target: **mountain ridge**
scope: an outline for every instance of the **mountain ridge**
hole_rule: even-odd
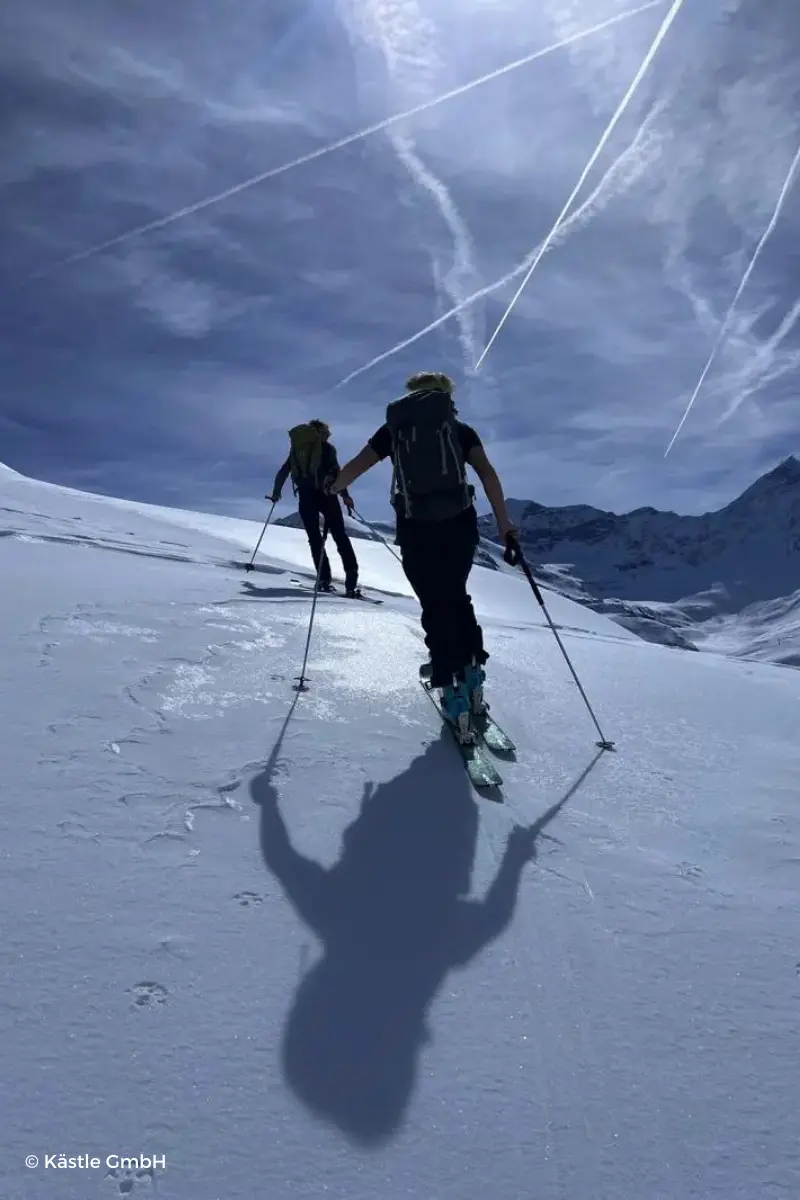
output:
[[[581,505],[550,507],[532,501],[508,500],[509,511],[518,528],[521,546],[542,580],[561,593],[609,615],[647,639],[694,650],[704,641],[708,649],[724,623],[743,615],[749,629],[774,619],[776,601],[787,600],[780,610],[795,608],[790,599],[800,591],[800,461],[792,454],[758,478],[737,497],[719,509],[696,515],[683,515],[646,506],[621,514]],[[769,638],[760,628],[756,639],[760,656],[784,662],[800,661],[800,646],[782,636],[783,651],[773,656]],[[489,541],[499,542],[492,516],[480,517],[481,532]]]

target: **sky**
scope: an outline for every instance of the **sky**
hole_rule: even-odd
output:
[[[0,460],[26,474],[75,487],[159,503],[258,518],[286,449],[289,426],[318,415],[330,422],[341,462],[359,451],[412,371],[445,370],[454,378],[460,416],[476,426],[510,496],[552,504],[587,503],[621,512],[643,505],[696,513],[721,506],[800,445],[800,413],[795,400],[800,368],[800,180],[789,174],[800,146],[800,22],[787,0],[686,0],[677,9],[666,0],[625,18],[636,0],[289,0],[212,6],[197,0],[113,6],[93,0],[39,0],[36,6],[14,5],[0,17],[0,205]],[[629,98],[557,232],[477,371],[476,364],[627,93]],[[381,465],[355,486],[356,504],[365,515],[386,515],[390,471]],[[719,350],[673,446],[666,452],[717,341]],[[471,88],[468,84],[525,57],[537,56]],[[663,36],[632,94],[631,86],[660,32]],[[732,316],[727,312],[768,229]],[[375,131],[385,119],[411,110],[416,113]]]

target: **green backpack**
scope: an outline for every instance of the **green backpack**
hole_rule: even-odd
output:
[[[318,428],[310,424],[300,424],[289,430],[290,446],[290,469],[295,492],[301,483],[312,483],[316,487],[321,487],[321,469],[323,461],[324,441],[322,434]]]

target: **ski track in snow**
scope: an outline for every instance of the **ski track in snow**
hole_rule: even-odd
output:
[[[244,573],[260,524],[88,496],[0,473],[4,799],[2,848],[13,921],[2,946],[6,1103],[0,1196],[79,1200],[118,1195],[247,1200],[253,1196],[468,1200],[573,1200],[754,1200],[800,1195],[797,1134],[798,958],[797,672],[647,645],[601,616],[548,592],[551,611],[617,755],[597,754],[591,723],[527,586],[508,572],[475,569],[471,589],[486,629],[493,708],[520,747],[515,762],[502,762],[504,804],[477,800],[416,679],[423,649],[416,608],[397,564],[379,543],[356,542],[365,589],[382,593],[381,609],[320,597],[309,662],[310,692],[294,693],[310,607],[308,550],[298,530],[270,528],[254,573]],[[166,1155],[166,1166],[49,1172],[25,1168],[26,1154]]]

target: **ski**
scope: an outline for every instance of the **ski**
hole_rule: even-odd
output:
[[[497,788],[502,786],[503,780],[496,768],[483,751],[480,743],[466,744],[460,742],[451,723],[445,717],[435,691],[421,681],[421,685],[439,714],[443,723],[450,731],[461,755],[470,780],[475,788]]]
[[[383,600],[361,594],[360,595],[349,597],[345,595],[341,598],[349,600],[353,600],[357,602],[363,602],[375,605],[383,605]]]
[[[340,599],[367,603],[375,605],[382,605],[385,601],[368,596],[362,593],[356,596],[351,597],[333,588],[329,590],[320,590],[319,596],[334,596]],[[312,593],[315,589],[313,584],[309,585],[303,581],[294,578],[290,578],[290,582],[299,584],[300,587]]]
[[[474,726],[487,748],[495,753],[504,754],[513,754],[517,748],[515,743],[487,711],[484,713],[473,717]],[[430,678],[430,661],[421,665],[419,669],[420,678],[429,691],[431,686],[427,682]]]
[[[488,713],[486,712],[473,718],[476,729],[489,749],[496,753],[505,754],[514,754],[517,748],[515,743]]]

